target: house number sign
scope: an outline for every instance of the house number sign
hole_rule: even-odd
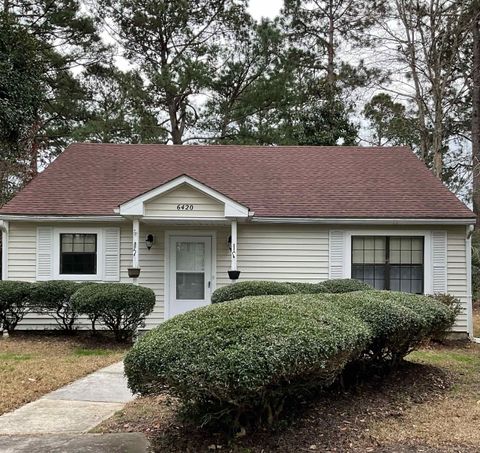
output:
[[[194,210],[194,205],[192,204],[178,204],[177,206],[177,210],[180,211],[190,211]]]

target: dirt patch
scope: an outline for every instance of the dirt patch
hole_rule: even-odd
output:
[[[93,338],[88,335],[78,335],[71,337],[47,334],[15,334],[7,339],[0,338],[0,414],[18,407],[98,369],[121,360],[125,351],[125,346],[118,345],[105,338]]]
[[[411,355],[402,367],[386,376],[374,375],[358,385],[347,390],[336,388],[305,401],[300,402],[296,408],[292,408],[288,418],[272,432],[261,431],[233,440],[225,439],[221,434],[209,433],[181,423],[176,417],[177,401],[166,394],[153,398],[141,398],[131,403],[98,429],[102,432],[142,431],[147,435],[155,446],[155,451],[184,452],[198,452],[219,450],[229,452],[294,452],[308,451],[337,452],[477,452],[480,441],[480,433],[477,428],[480,415],[480,405],[474,398],[480,394],[480,347],[467,344],[452,344],[427,348]]]

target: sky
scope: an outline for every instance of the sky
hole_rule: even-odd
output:
[[[283,0],[249,0],[249,9],[250,13],[254,18],[258,20],[263,17],[272,18],[276,16],[279,12],[283,5]]]

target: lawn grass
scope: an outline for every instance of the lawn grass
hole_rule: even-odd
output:
[[[122,359],[125,348],[104,339],[94,339],[86,335],[65,336],[44,334],[15,334],[6,339],[0,338],[0,414],[18,407],[91,372]]]
[[[156,397],[140,398],[130,403],[120,412],[97,428],[96,432],[142,431],[149,437],[154,446],[154,451],[185,452],[210,452],[220,448],[224,452],[246,453],[303,451],[400,453],[413,452],[479,452],[480,441],[480,346],[468,343],[451,343],[447,345],[432,345],[411,354],[400,368],[387,376],[374,374],[349,389],[334,388],[298,405],[286,420],[272,432],[260,431],[232,440],[215,433],[209,433],[182,423],[177,416],[178,403],[166,393]]]

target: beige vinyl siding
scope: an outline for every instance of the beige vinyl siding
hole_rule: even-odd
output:
[[[466,259],[465,227],[459,228],[451,228],[447,230],[447,292],[459,298],[462,303],[463,311],[458,317],[454,330],[463,332],[467,331],[467,309],[468,297],[467,282]]]
[[[145,204],[145,216],[185,218],[224,218],[224,204],[219,202],[195,189],[185,184],[150,201]],[[180,204],[183,205],[193,205],[193,210],[178,210],[176,206]]]
[[[146,328],[152,328],[159,324],[164,318],[164,232],[157,227],[153,227],[146,225],[140,225],[140,232],[139,257],[139,265],[141,269],[141,273],[138,279],[138,283],[153,290],[156,296],[156,304],[152,313],[147,317],[146,324]],[[129,225],[121,228],[121,251],[120,260],[121,270],[120,277],[122,283],[132,283],[132,279],[128,277],[128,268],[132,266],[132,227]],[[145,236],[150,233],[155,235],[155,243],[149,251],[146,247],[144,241]]]
[[[328,278],[328,229],[322,226],[314,225],[250,225],[238,224],[238,251],[237,258],[242,280],[265,280],[311,282],[319,282]]]
[[[241,272],[240,281],[251,280],[263,280],[318,282],[328,278],[329,230],[336,227],[316,225],[267,225],[238,223],[238,268]],[[154,312],[148,317],[146,328],[152,328],[164,320],[165,268],[165,231],[171,231],[193,235],[197,232],[216,232],[216,273],[213,283],[216,288],[230,284],[227,273],[230,268],[230,253],[228,249],[229,226],[205,226],[195,225],[185,226],[141,224],[139,251],[139,260],[142,271],[138,283],[154,290],[157,300]],[[418,226],[406,227],[394,226],[374,227],[342,226],[342,229],[355,231],[375,229],[389,231],[430,231],[437,229],[447,232],[447,291],[461,299],[465,311],[459,317],[454,330],[465,332],[467,327],[466,309],[468,300],[465,243],[465,227],[444,227]],[[8,250],[8,278],[12,280],[36,281],[36,234],[37,224],[22,222],[10,222]],[[120,281],[125,283],[133,281],[128,277],[127,270],[132,264],[132,224],[128,221],[121,223],[120,248]],[[22,328],[50,328],[54,326],[54,322],[48,318],[31,313],[22,324]],[[155,242],[150,252],[146,249],[144,238],[149,232],[155,235]],[[81,226],[99,227],[110,226],[105,224],[86,224]],[[72,223],[61,225],[72,227]]]

